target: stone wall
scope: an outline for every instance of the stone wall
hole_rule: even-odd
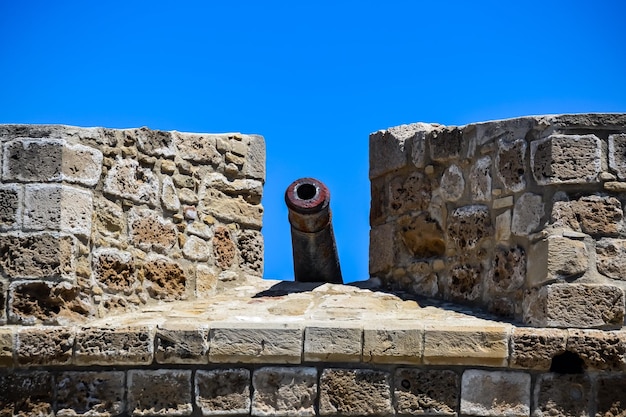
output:
[[[531,117],[474,124],[459,127],[420,123],[400,126],[373,133],[370,138],[371,217],[370,274],[384,280],[387,285],[415,293],[485,308],[492,312],[537,326],[547,327],[620,328],[624,321],[624,290],[626,286],[626,232],[623,209],[626,198],[626,114],[589,114]]]
[[[146,128],[122,130],[60,126],[0,125],[0,154],[2,162],[0,190],[0,324],[61,324],[104,316],[116,310],[132,310],[155,301],[170,301],[210,297],[222,287],[240,283],[249,277],[261,277],[263,272],[263,240],[261,232],[263,209],[260,203],[265,175],[265,148],[261,136],[234,134],[218,135],[155,131]]]

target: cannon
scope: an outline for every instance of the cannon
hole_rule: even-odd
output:
[[[314,282],[343,283],[331,219],[330,200],[330,193],[327,187],[321,182],[312,178],[301,178],[290,184],[285,193],[285,199],[288,210],[288,217],[291,228],[292,245],[295,281],[302,282]]]

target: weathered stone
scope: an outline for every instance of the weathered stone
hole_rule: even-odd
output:
[[[217,324],[210,330],[210,345],[209,358],[210,362],[224,362],[229,363],[233,362],[250,363],[300,363],[302,346],[303,333],[302,328],[285,324],[267,324],[257,323],[253,326],[236,323],[221,326]]]
[[[609,166],[618,176],[620,180],[626,180],[626,133],[622,133],[620,134],[613,134],[608,136],[608,154]]]
[[[435,297],[439,291],[437,274],[434,272],[442,272],[445,268],[445,263],[440,259],[436,259],[432,261],[432,268],[430,262],[414,262],[409,265],[406,270],[408,277],[410,277],[412,290],[416,293],[429,297]]]
[[[539,185],[566,184],[580,184],[598,182],[597,178],[602,169],[602,151],[601,140],[594,135],[553,135],[543,139],[531,142],[531,164],[534,177]]]
[[[237,245],[239,252],[241,262],[240,265],[246,272],[259,276],[263,276],[264,248],[264,243],[263,236],[260,232],[252,230],[247,230],[240,233],[237,240]]]
[[[136,267],[134,259],[131,253],[114,249],[104,248],[106,249],[99,249],[94,251],[92,258],[93,265],[92,269],[95,280],[101,287],[109,292],[121,292],[127,294],[131,294],[138,287],[140,283],[136,275]]]
[[[56,380],[57,399],[56,416],[61,417],[89,416],[98,417],[108,417],[121,414],[124,410],[123,404],[124,394],[124,383],[125,377],[124,372],[115,371],[87,372],[68,371],[59,374]]]
[[[63,181],[82,184],[88,186],[95,186],[99,181],[102,169],[103,156],[100,150],[78,144],[73,145],[65,144],[62,151],[61,176]]]
[[[220,173],[211,173],[204,177],[203,181],[206,187],[210,188],[214,188],[228,195],[235,196],[243,196],[246,201],[252,204],[259,204],[261,201],[263,186],[262,181],[251,179],[238,179],[230,180]]]
[[[131,243],[146,251],[153,250],[161,252],[166,252],[172,248],[177,242],[177,231],[176,227],[172,222],[161,217],[155,212],[151,210],[133,208],[129,213],[128,219],[130,239]]]
[[[348,369],[328,368],[323,370],[320,381],[319,415],[348,416],[375,415],[388,415],[393,413],[391,397],[390,378],[388,372],[366,369]]]
[[[498,141],[498,149],[495,163],[497,176],[508,191],[517,192],[524,190],[526,186],[525,173],[526,161],[525,163],[526,151],[526,143],[525,139],[507,140],[502,139]]]
[[[195,189],[197,184],[196,180],[191,175],[175,174],[171,177],[173,181],[173,182],[176,186],[177,187],[183,189],[187,188],[188,189]]]
[[[199,193],[198,213],[202,215],[211,215],[228,223],[233,222],[238,223],[243,227],[248,227],[256,229],[260,229],[262,224],[263,206],[259,204],[249,204],[242,196],[232,197],[227,195],[215,189],[207,188],[201,185]]]
[[[477,160],[475,164],[471,168],[469,176],[472,201],[481,202],[485,202],[491,200],[492,181],[491,172],[491,157],[487,156]]]
[[[315,405],[317,397],[317,368],[307,367],[290,368],[284,367],[264,367],[254,371],[252,382],[253,382],[254,392],[252,400],[252,415],[257,416],[316,416]]]
[[[493,200],[492,205],[492,209],[496,210],[498,209],[507,208],[513,206],[513,196],[508,196],[504,197]]]
[[[412,211],[421,211],[427,209],[431,198],[432,185],[429,178],[418,172],[413,172],[407,176],[402,175],[394,177],[389,183],[388,188],[388,206],[383,214],[397,215]]]
[[[445,162],[459,157],[461,152],[463,132],[462,130],[456,127],[444,127],[444,128],[432,131],[427,138],[429,138],[430,154],[432,160],[440,162]]]
[[[530,374],[518,372],[486,371],[480,370],[467,370],[463,373],[462,380],[460,410],[461,414],[473,416],[514,416],[525,417],[530,414],[530,401],[531,379]]]
[[[209,244],[204,240],[196,236],[189,236],[184,245],[182,249],[183,255],[188,259],[198,261],[208,261],[211,253]]]
[[[394,225],[390,223],[391,224],[385,224],[371,228],[370,233],[369,256],[369,271],[370,275],[374,275],[387,272],[393,267],[395,254],[394,235]]]
[[[235,244],[231,238],[231,235],[227,227],[216,227],[212,242],[214,256],[216,265],[224,269],[230,268],[235,260],[236,254],[236,249]]]
[[[405,153],[405,142],[409,139],[422,127],[418,125],[403,125],[384,131],[383,130],[369,134],[369,175],[370,179],[378,177],[388,172],[404,167],[407,162],[407,157]]]
[[[252,178],[260,180],[261,182],[265,182],[266,172],[266,159],[265,142],[263,137],[259,135],[247,135],[246,140],[248,148],[245,161],[243,166],[241,169],[241,175],[247,178]]]
[[[120,206],[105,198],[102,197],[94,199],[94,231],[103,236],[108,236],[118,238],[121,236],[126,234],[127,228],[126,221],[123,210]]]
[[[195,392],[196,404],[201,410],[203,416],[222,415],[246,415],[250,413],[251,404],[250,393],[250,371],[246,369],[236,369],[197,370],[195,376]]]
[[[423,342],[423,330],[414,327],[402,328],[390,324],[387,328],[383,329],[377,328],[366,328],[363,332],[363,362],[382,363],[420,364],[422,360]]]
[[[448,227],[447,230],[449,239],[455,244],[457,248],[462,250],[475,248],[482,239],[492,236],[493,233],[489,211],[486,206],[478,205],[471,205],[455,209],[449,217]]]
[[[72,328],[46,328],[37,327],[33,328],[24,328],[19,330],[17,334],[17,343],[16,354],[18,365],[35,366],[67,365],[71,363],[72,359],[74,339],[74,333]]]
[[[5,276],[12,280],[23,278],[74,279],[74,263],[75,241],[72,237],[49,233],[39,233],[37,234],[11,235],[0,235],[0,268]]]
[[[13,365],[13,353],[15,349],[15,332],[13,328],[12,327],[0,327],[0,368],[6,367],[7,368]]]
[[[433,125],[424,123],[416,123],[417,130],[416,128],[415,134],[408,139],[408,143],[411,150],[410,153],[410,160],[416,168],[425,168],[426,161],[428,157],[426,150],[427,134],[435,128]]]
[[[207,297],[215,294],[217,283],[218,272],[213,268],[209,267],[205,265],[198,265],[196,269],[196,277],[195,284],[196,282],[195,294],[197,298]]]
[[[159,187],[159,182],[158,178],[150,169],[141,167],[137,161],[133,159],[126,159],[124,160],[117,160],[114,166],[108,172],[104,184],[104,192],[116,196],[127,199],[140,204],[147,204],[154,207],[158,205]]]
[[[0,230],[3,231],[15,229],[21,227],[22,218],[23,188],[17,184],[0,184]]]
[[[535,231],[539,226],[544,213],[544,205],[542,196],[530,193],[525,193],[518,198],[514,206],[511,228],[512,233],[519,236],[526,236]]]
[[[52,408],[53,398],[52,375],[47,372],[39,372],[0,373],[0,414],[4,417],[14,416],[19,417],[31,416],[46,417],[50,417],[54,416]]]
[[[362,346],[362,328],[336,325],[325,327],[306,326],[304,337],[304,349],[303,353],[305,361],[326,361],[357,362],[361,360]]]
[[[145,287],[151,297],[158,299],[174,300],[186,298],[186,291],[187,277],[185,272],[181,266],[176,262],[166,257],[157,255],[151,255],[142,264],[141,273]]]
[[[562,375],[550,373],[552,374],[540,374],[535,384],[534,395],[534,404],[533,417],[545,417],[549,416],[562,417],[583,417],[588,416],[589,404],[591,393],[591,385],[588,377],[581,375]]]
[[[613,279],[626,281],[626,240],[622,239],[602,239],[596,242],[596,255],[598,272]]]
[[[508,358],[508,334],[510,326],[503,325],[483,328],[479,330],[461,325],[427,325],[425,330],[423,363],[431,365],[464,365],[487,366],[506,366]]]
[[[534,369],[538,370],[549,371],[554,357],[565,352],[566,346],[567,334],[565,330],[515,327],[511,335],[510,350],[510,366],[514,368]]]
[[[616,193],[621,193],[626,192],[626,183],[624,182],[612,181],[608,182],[604,182],[603,187],[606,191]]]
[[[138,147],[143,152],[149,155],[170,157],[174,156],[176,151],[174,146],[171,132],[155,130],[153,130],[143,127],[142,128],[133,130],[132,132],[137,140]]]
[[[461,198],[465,189],[465,181],[461,169],[456,165],[452,163],[442,175],[440,185],[440,192],[442,197],[447,201],[456,201]]]
[[[582,359],[586,370],[602,370],[617,371],[626,369],[626,333],[618,331],[610,331],[574,329],[570,329],[567,341],[567,350],[576,354]]]
[[[171,178],[172,177],[164,177],[162,182],[161,199],[164,209],[175,212],[180,209],[180,201],[175,187]]]
[[[147,365],[152,363],[154,348],[154,329],[146,326],[138,327],[117,327],[113,328],[91,327],[84,327],[77,333],[74,359],[76,364],[81,366],[92,365]]]
[[[576,201],[555,201],[552,208],[550,221],[550,225],[554,228],[561,228],[570,229],[576,231],[582,231],[577,215]]]
[[[180,157],[186,160],[204,164],[210,164],[217,167],[223,160],[223,156],[216,150],[216,136],[212,135],[174,132],[174,136],[175,144]]]
[[[611,285],[589,284],[573,284],[565,283],[547,285],[537,290],[527,292],[524,298],[523,311],[524,322],[539,327],[559,327],[564,328],[568,327],[583,328],[607,328],[622,326],[624,318],[624,292],[619,288]]]
[[[398,415],[424,415],[457,416],[458,396],[460,385],[460,378],[454,371],[446,370],[426,370],[410,368],[400,368],[395,371],[394,378],[394,396]]]
[[[512,221],[511,210],[507,210],[497,216],[496,215],[495,230],[495,237],[496,241],[501,242],[510,240],[511,234],[511,225]]]
[[[623,221],[623,212],[621,203],[616,197],[605,197],[594,195],[579,198],[574,207],[578,221],[583,232],[593,236],[617,236],[622,229]]]
[[[623,375],[602,376],[598,378],[597,382],[596,405],[596,416],[601,417],[617,417],[626,415],[626,377]]]
[[[442,274],[441,281],[446,283],[444,290],[444,298],[461,302],[475,300],[481,296],[483,289],[483,282],[484,268],[481,264],[459,263],[452,266],[448,274]]]
[[[48,139],[19,139],[10,142],[6,142],[3,147],[3,172],[2,177],[4,181],[16,180],[26,182],[39,182],[62,181],[62,164],[64,140]]]
[[[91,233],[92,215],[93,205],[91,192],[68,186],[60,185],[37,184],[25,186],[24,201],[25,207],[23,225],[24,229],[37,231],[46,230],[57,230],[85,237],[89,237]]]
[[[522,247],[509,248],[498,246],[495,251],[493,263],[487,274],[488,287],[495,293],[508,293],[520,288],[524,283],[526,276],[526,255]]]
[[[555,235],[553,235],[534,243],[530,247],[528,258],[528,284],[533,287],[538,286],[557,279],[562,280],[571,280],[584,274],[588,268],[588,253],[585,242]]]
[[[156,347],[155,358],[158,363],[186,363],[203,364],[208,363],[208,353],[209,349],[208,336],[209,330],[192,324],[180,323],[165,323],[164,325],[158,326],[156,334]]]
[[[439,224],[426,213],[421,213],[416,216],[405,216],[397,220],[399,237],[410,257],[417,259],[422,259],[441,256],[445,253],[445,244],[443,232]]]
[[[134,416],[152,416],[156,415],[171,416],[184,416],[189,415],[193,412],[191,393],[191,370],[176,370],[162,369],[160,370],[130,370],[127,375],[128,395],[127,411]]]

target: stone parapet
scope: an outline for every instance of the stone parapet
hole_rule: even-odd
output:
[[[474,306],[539,327],[618,328],[624,324],[624,297],[626,270],[623,264],[623,241],[626,237],[623,208],[626,197],[626,161],[623,150],[626,146],[626,114],[589,114],[530,117],[473,124],[459,127],[419,123],[391,128],[370,134],[370,174],[372,194],[370,217],[370,276],[381,278],[388,287]]]

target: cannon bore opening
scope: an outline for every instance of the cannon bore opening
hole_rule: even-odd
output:
[[[304,183],[299,185],[296,188],[296,194],[300,199],[305,200],[309,200],[314,199],[318,191],[316,187],[312,184],[308,183]]]

